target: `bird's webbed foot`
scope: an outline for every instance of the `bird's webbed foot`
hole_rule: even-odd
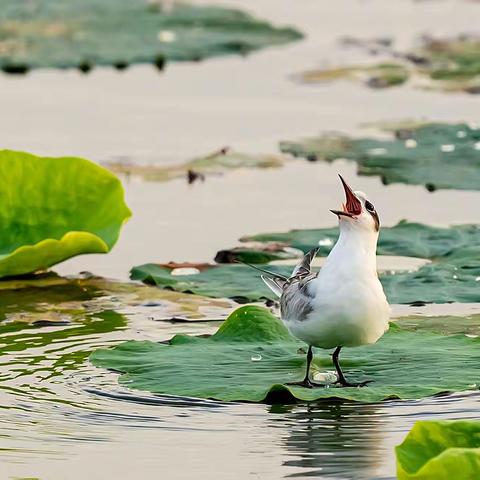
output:
[[[297,386],[298,386],[311,389],[321,387],[325,388],[325,384],[317,383],[313,382],[309,379],[305,379],[301,381],[291,382],[286,383],[286,385]]]
[[[368,380],[361,382],[350,382],[345,379],[339,379],[333,384],[339,385],[342,387],[362,387],[366,386],[372,382],[374,381],[372,380]]]

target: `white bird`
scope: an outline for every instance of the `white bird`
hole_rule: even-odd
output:
[[[336,383],[344,387],[363,386],[370,382],[353,383],[346,380],[339,363],[339,352],[344,347],[354,347],[375,343],[388,329],[390,313],[390,308],[378,277],[376,266],[376,250],[380,224],[378,215],[374,207],[363,192],[353,192],[340,175],[347,199],[342,210],[331,210],[339,219],[340,235],[319,273],[311,273],[310,264],[318,251],[318,247],[307,253],[288,279],[270,272],[261,277],[274,293],[280,297],[281,317],[291,334],[308,344],[307,364],[305,380],[293,383],[309,388],[320,386],[309,379],[310,364],[313,358],[312,346],[324,349],[335,349],[332,356],[338,379]]]

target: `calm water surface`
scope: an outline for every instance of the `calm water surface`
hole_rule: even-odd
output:
[[[65,326],[36,327],[19,324],[5,324],[0,329],[2,337],[0,375],[1,474],[3,478],[147,478],[157,474],[167,478],[255,478],[308,477],[358,479],[393,478],[395,471],[393,449],[418,418],[477,418],[480,398],[474,394],[407,402],[394,401],[371,405],[336,402],[313,404],[279,405],[229,404],[192,399],[160,397],[119,387],[115,375],[92,367],[87,360],[88,353],[98,347],[111,345],[123,339],[140,338],[167,338],[176,332],[211,333],[217,325],[206,323],[175,324],[128,318],[111,310],[87,318],[82,322]]]
[[[175,333],[212,333],[216,324],[155,322],[147,316],[104,311],[68,323],[32,324],[2,321],[0,330],[0,478],[83,479],[129,478],[207,479],[284,478],[386,479],[395,477],[394,449],[417,419],[429,418],[477,418],[479,398],[475,393],[413,402],[387,402],[376,405],[341,403],[280,406],[236,404],[154,396],[118,386],[116,374],[93,368],[88,361],[90,351],[128,339],[164,340]],[[85,156],[100,162],[115,159],[144,163],[180,162],[227,145],[248,152],[276,153],[279,140],[315,134],[322,129],[339,129],[357,134],[359,123],[408,117],[458,121],[478,121],[479,97],[419,91],[409,87],[378,91],[343,82],[320,86],[300,85],[292,81],[292,75],[315,66],[365,60],[361,52],[340,50],[336,40],[342,35],[366,37],[394,36],[401,46],[410,46],[420,33],[449,34],[472,30],[480,5],[467,1],[398,2],[343,0],[336,2],[277,0],[224,0],[226,4],[240,6],[280,24],[294,24],[307,33],[307,40],[279,49],[266,50],[246,58],[217,59],[200,64],[169,65],[161,75],[150,66],[136,66],[123,73],[99,68],[86,77],[76,72],[37,71],[23,78],[0,76],[0,128],[3,147],[28,150],[41,154]],[[57,269],[64,275],[86,270],[125,280],[132,265],[153,261],[211,260],[218,249],[232,246],[241,235],[271,230],[333,225],[328,209],[337,207],[343,195],[332,179],[338,171],[347,176],[356,188],[369,192],[387,226],[403,218],[441,225],[478,221],[479,192],[426,192],[422,187],[394,185],[385,189],[377,178],[356,177],[354,165],[343,162],[327,165],[293,162],[282,170],[262,172],[242,171],[189,188],[182,180],[166,184],[144,183],[132,178],[125,186],[134,215],[113,252],[107,256],[86,256],[71,260]],[[1,307],[10,312],[22,311],[22,301]]]

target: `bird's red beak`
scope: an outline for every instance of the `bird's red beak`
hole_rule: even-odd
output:
[[[346,202],[342,205],[343,209],[342,211],[336,210],[332,210],[330,211],[338,216],[343,215],[343,216],[352,217],[360,215],[362,211],[362,206],[360,201],[355,195],[353,191],[350,187],[345,181],[341,175],[339,175],[341,181],[344,188],[345,193],[346,197]]]

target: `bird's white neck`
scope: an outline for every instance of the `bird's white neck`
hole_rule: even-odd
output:
[[[373,275],[377,276],[376,255],[376,251],[378,236],[378,232],[373,231],[371,232],[354,228],[344,225],[340,230],[340,234],[337,242],[330,253],[322,270],[326,273],[330,271],[339,274],[343,270],[350,276],[354,271],[356,275],[363,275],[368,276]]]

